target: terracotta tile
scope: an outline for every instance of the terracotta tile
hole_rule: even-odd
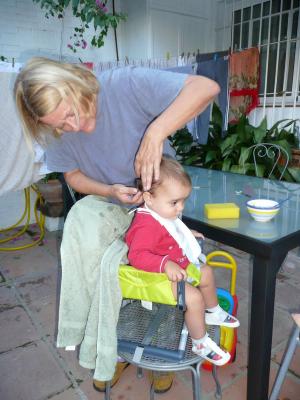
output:
[[[21,346],[30,342],[37,340],[39,336],[31,321],[27,315],[22,307],[18,306],[13,308],[5,310],[0,313],[0,335],[1,339],[0,344],[0,351],[6,351],[13,348]]]
[[[19,303],[16,297],[16,295],[14,291],[9,284],[3,284],[1,285],[0,286],[0,305],[1,309],[10,308],[18,304]]]
[[[28,274],[36,272],[40,273],[45,272],[52,269],[57,269],[58,262],[56,258],[46,252],[41,248],[37,246],[17,253],[16,251],[14,254],[6,254],[3,258],[1,262],[1,269],[4,275],[10,278],[22,277]]]
[[[82,400],[80,393],[75,390],[71,388],[64,391],[63,392],[52,397],[51,396],[51,400]]]
[[[59,393],[71,385],[64,372],[60,367],[52,356],[47,347],[44,343],[38,342],[0,355],[1,384],[0,387],[0,399],[13,400],[19,399],[26,400],[38,400],[47,398],[52,394]]]

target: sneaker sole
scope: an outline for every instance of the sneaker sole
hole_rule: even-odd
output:
[[[205,321],[206,326],[207,325],[222,326],[230,328],[238,328],[240,325],[240,323],[223,323],[209,322]]]

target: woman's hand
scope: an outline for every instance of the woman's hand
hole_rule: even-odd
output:
[[[121,184],[115,184],[111,186],[111,197],[112,197],[118,200],[124,204],[134,205],[137,204],[141,204],[143,201],[142,197],[142,193],[135,188],[131,187],[127,187]]]
[[[164,271],[168,277],[169,280],[173,282],[177,282],[188,279],[187,278],[187,272],[174,262],[169,260],[169,261],[166,262],[164,269]]]
[[[136,175],[141,178],[144,190],[147,191],[151,188],[152,181],[158,180],[163,149],[163,140],[160,139],[158,134],[154,134],[151,132],[146,132],[141,143],[135,159],[135,167]]]

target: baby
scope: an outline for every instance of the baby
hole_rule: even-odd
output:
[[[136,214],[126,234],[125,239],[129,249],[128,256],[130,264],[136,268],[150,272],[165,273],[171,282],[172,289],[175,299],[177,295],[177,282],[183,280],[188,281],[185,285],[185,297],[187,309],[185,313],[185,321],[193,344],[192,351],[214,364],[220,366],[226,364],[230,359],[230,354],[222,350],[208,335],[206,331],[206,325],[217,325],[235,328],[239,326],[239,321],[221,308],[218,303],[213,272],[211,268],[204,264],[200,265],[201,249],[195,237],[204,238],[199,232],[189,230],[180,218],[182,212],[184,208],[184,203],[190,194],[192,186],[190,178],[179,163],[172,159],[162,158],[160,169],[160,179],[153,183],[151,189],[143,193],[144,205],[136,210]]]

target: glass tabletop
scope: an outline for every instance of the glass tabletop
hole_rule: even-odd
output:
[[[300,184],[285,182],[254,177],[238,174],[195,167],[185,167],[192,180],[193,190],[185,205],[184,216],[210,225],[247,236],[263,242],[272,242],[296,232],[300,230]],[[269,222],[258,222],[253,219],[247,211],[246,202],[252,198],[258,198],[271,199],[280,202],[286,199],[281,205],[279,213]],[[204,214],[204,203],[235,203],[240,209],[240,219],[207,219]]]

